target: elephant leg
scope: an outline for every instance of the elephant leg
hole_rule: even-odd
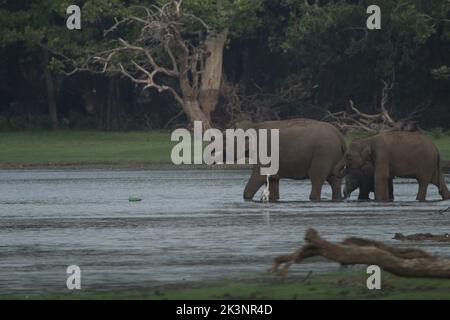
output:
[[[312,187],[309,199],[312,201],[320,201],[321,199],[321,195],[322,187],[325,181],[325,179],[313,179],[315,178],[311,179],[312,185]]]
[[[432,183],[436,186],[437,186],[439,190],[439,194],[440,194],[443,200],[445,200],[450,199],[450,192],[447,187],[444,176],[441,174],[436,178],[437,177],[433,177]]]
[[[330,185],[332,189],[332,201],[341,201],[342,199],[342,193],[341,186],[342,188],[342,183],[341,179],[337,178],[337,177],[333,175],[329,177],[328,178],[327,180]]]
[[[422,176],[418,178],[419,190],[417,195],[416,200],[421,201],[425,201],[426,199],[428,186],[431,181],[431,178]]]
[[[440,195],[441,195],[443,200],[447,200],[450,199],[450,192],[446,184],[444,177],[441,174],[441,180]]]
[[[257,169],[254,169],[250,178],[248,181],[244,190],[244,195],[243,193],[244,200],[252,200],[255,194],[266,181],[266,177],[259,174],[259,168],[255,168]]]
[[[388,183],[387,179],[383,178],[379,178],[375,180],[379,180],[375,183],[375,200],[378,201],[388,201],[389,199]]]
[[[374,180],[375,182],[375,200],[378,201],[389,201],[389,194],[388,181],[390,176],[388,166],[383,164],[380,164],[375,166]]]
[[[443,175],[441,173],[440,181],[441,179],[441,187],[438,189],[440,189],[440,193],[444,201],[450,199],[450,192],[445,181],[445,179]]]
[[[280,196],[279,195],[279,179],[270,179],[269,182],[269,190],[270,194],[269,197],[269,201],[275,201],[279,200]]]
[[[327,177],[327,172],[322,164],[321,166],[318,161],[314,161],[314,159],[313,158],[313,163],[309,171],[309,175],[312,185],[312,187],[310,195],[310,200],[313,201],[320,201],[321,199],[321,195],[322,187]]]
[[[420,181],[419,184],[419,190],[417,195],[416,200],[421,201],[425,201],[426,199],[427,191],[428,187],[428,183],[423,181]]]
[[[369,196],[371,191],[367,184],[361,184],[359,188],[359,193],[358,200],[370,200],[370,198]]]
[[[389,178],[388,183],[389,196],[389,200],[393,201],[394,199],[393,181],[393,179],[391,178]]]

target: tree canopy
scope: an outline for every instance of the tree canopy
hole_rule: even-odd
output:
[[[2,82],[0,108],[0,130],[19,130],[36,127],[98,128],[103,130],[160,128],[187,124],[193,119],[200,118],[213,124],[224,126],[240,117],[251,117],[256,120],[305,116],[321,119],[328,113],[345,110],[350,100],[363,112],[377,112],[383,100],[394,117],[403,117],[416,111],[422,127],[448,127],[450,96],[450,3],[445,0],[381,0],[376,2],[381,10],[381,30],[370,30],[366,27],[368,0],[250,0],[186,0],[182,1],[96,0],[73,1],[32,0],[0,1],[0,54],[7,63],[0,67]],[[72,3],[81,7],[81,30],[68,30],[66,26],[67,9]],[[152,80],[159,86],[148,86],[149,75],[156,66],[171,70],[173,74],[160,70]],[[198,103],[196,107],[203,115],[194,114],[186,105]],[[128,46],[108,61],[109,52]],[[153,55],[154,65],[145,60],[146,50]],[[390,89],[388,98],[382,100],[386,83]],[[77,68],[84,69],[88,61],[90,68],[82,72],[70,72]],[[176,4],[181,8],[184,18],[177,17]],[[174,41],[177,31],[183,42]],[[130,50],[130,46],[137,46],[145,50]],[[162,10],[168,14],[165,21],[161,15]],[[188,49],[183,56],[183,43]]]

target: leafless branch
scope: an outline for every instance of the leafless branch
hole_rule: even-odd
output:
[[[417,130],[414,120],[423,109],[417,108],[406,117],[400,120],[395,121],[388,111],[387,105],[390,99],[391,92],[393,88],[393,83],[390,84],[383,80],[382,82],[383,86],[381,90],[380,108],[380,112],[374,114],[370,114],[362,112],[355,106],[354,102],[350,99],[348,103],[348,108],[344,111],[337,112],[333,113],[327,110],[327,115],[322,119],[332,123],[342,131],[363,131],[371,133],[377,133],[383,131],[401,130],[408,131],[413,131]]]
[[[71,72],[72,74],[81,70],[88,70],[103,73],[110,71],[119,72],[133,82],[142,85],[144,89],[153,88],[161,92],[165,91],[170,92],[179,103],[183,102],[182,96],[176,88],[162,83],[159,75],[180,79],[182,89],[198,90],[203,62],[207,53],[203,48],[202,41],[197,41],[194,45],[189,37],[184,38],[183,24],[189,21],[196,23],[209,32],[210,28],[203,20],[190,13],[185,13],[181,8],[182,0],[173,0],[160,7],[154,5],[150,7],[140,6],[132,6],[133,12],[127,16],[120,18],[115,18],[115,22],[111,27],[104,31],[104,36],[110,36],[124,25],[135,24],[140,30],[139,36],[135,39],[126,40],[122,38],[117,38],[117,45],[111,49],[96,54],[88,58],[85,65]],[[167,59],[159,59],[162,50]],[[131,54],[125,56],[121,54]]]

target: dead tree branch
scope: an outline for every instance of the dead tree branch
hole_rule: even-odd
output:
[[[216,105],[205,105],[201,103],[200,96],[209,95],[205,92],[205,82],[211,83],[204,74],[216,74],[223,69],[221,64],[213,65],[209,62],[215,59],[221,60],[227,33],[219,30],[214,30],[203,20],[190,12],[185,11],[182,5],[183,0],[172,0],[159,7],[154,5],[149,7],[141,6],[131,6],[126,14],[121,18],[116,18],[113,25],[104,32],[104,36],[110,36],[114,39],[109,44],[110,49],[95,53],[88,57],[83,64],[70,73],[86,70],[95,73],[118,73],[144,89],[153,89],[171,94],[187,116],[190,122],[201,121],[205,127],[211,127],[211,114]],[[216,39],[218,34],[224,34],[222,46],[218,46],[213,53],[208,46],[212,39]],[[122,30],[127,31],[122,38],[116,32]],[[212,97],[216,92],[208,92]],[[210,85],[221,86],[216,82]]]
[[[162,83],[159,75],[175,78],[183,78],[188,89],[196,88],[198,84],[193,82],[198,81],[197,68],[198,60],[205,57],[201,55],[202,50],[193,45],[182,36],[182,25],[190,20],[197,22],[205,29],[209,30],[206,24],[199,18],[191,14],[183,14],[180,8],[182,1],[173,1],[159,8],[155,6],[151,8],[140,6],[135,6],[136,12],[121,19],[116,19],[114,25],[103,32],[105,36],[117,30],[120,26],[134,24],[140,31],[139,35],[132,43],[118,37],[118,47],[99,53],[90,60],[94,65],[89,65],[98,70],[99,64],[103,73],[109,70],[117,71],[135,83],[143,85],[143,89],[153,88],[161,92],[167,91],[172,94],[176,101],[183,105],[182,94],[173,87]],[[129,63],[125,63],[126,59],[117,58],[122,54],[126,54],[130,57]],[[158,58],[161,54],[162,49],[169,63]],[[176,57],[173,52],[178,50],[183,53]],[[196,50],[188,50],[191,46]]]
[[[295,78],[285,81],[278,90],[271,92],[269,90],[262,88],[255,82],[251,84],[255,92],[249,94],[245,92],[244,85],[241,83],[231,85],[229,82],[224,82],[222,88],[222,105],[229,118],[230,123],[234,123],[236,120],[249,119],[256,121],[262,121],[280,119],[285,118],[293,113],[305,112],[305,108],[313,109],[323,115],[323,111],[311,102],[314,90],[318,87],[313,82]],[[297,112],[293,111],[295,108]]]
[[[417,108],[414,110],[406,117],[397,121],[392,117],[387,106],[390,100],[391,92],[393,88],[393,83],[389,83],[383,80],[382,82],[383,86],[381,90],[380,111],[374,114],[369,114],[362,112],[356,107],[354,102],[350,99],[348,103],[348,106],[345,111],[335,112],[333,113],[327,110],[327,114],[322,120],[331,122],[343,132],[354,131],[363,131],[371,133],[376,133],[384,131],[402,130],[405,131],[413,131],[417,130],[414,119],[423,111],[423,108]]]
[[[281,274],[286,275],[290,266],[294,263],[300,263],[304,260],[311,257],[320,256],[339,263],[343,265],[354,265],[358,264],[369,265],[377,265],[381,268],[398,276],[415,277],[450,278],[450,259],[445,259],[433,256],[419,249],[405,249],[393,247],[376,241],[358,238],[349,238],[340,243],[331,243],[321,237],[315,229],[308,229],[305,235],[306,245],[300,248],[290,255],[278,256],[275,260],[270,272],[277,272],[280,266],[284,264]]]

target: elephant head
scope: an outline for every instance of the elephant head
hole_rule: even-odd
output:
[[[343,190],[344,195],[344,199],[345,199],[349,198],[352,192],[359,188],[361,183],[362,175],[361,171],[357,170],[347,170],[345,178],[344,192]]]
[[[372,151],[371,146],[366,140],[358,140],[352,142],[347,150],[344,157],[345,165],[345,169],[342,171],[341,176],[345,176],[344,198],[348,198],[355,189],[360,189],[360,194],[359,199],[368,199],[368,195],[373,189],[373,179],[374,171],[372,161]]]
[[[344,198],[346,199],[350,197],[351,193],[357,189],[359,189],[359,200],[369,200],[369,193],[374,191],[374,169],[372,164],[364,164],[361,168],[357,169],[347,169],[346,171],[344,191]]]
[[[372,149],[370,144],[366,141],[362,140],[353,141],[350,145],[345,155],[345,165],[347,169],[360,169],[364,166],[368,164],[372,163]]]

